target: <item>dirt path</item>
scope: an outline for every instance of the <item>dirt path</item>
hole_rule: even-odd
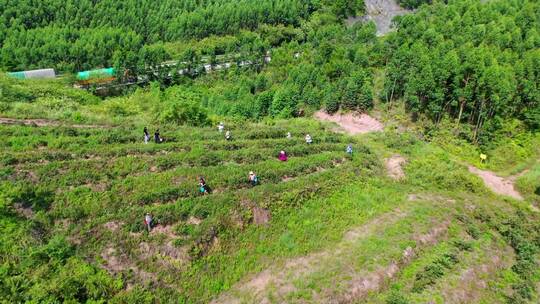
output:
[[[102,125],[84,124],[65,124],[59,121],[50,120],[44,119],[22,119],[4,118],[0,117],[0,124],[11,125],[22,125],[42,127],[53,126],[66,126],[76,128],[102,128],[107,127]]]
[[[230,292],[211,302],[215,304],[220,303],[232,304],[247,303],[268,303],[272,302],[281,303],[287,302],[288,295],[294,294],[297,290],[293,282],[308,279],[310,274],[317,274],[324,270],[325,265],[340,264],[350,258],[348,248],[353,243],[377,233],[377,226],[384,224],[396,222],[407,215],[399,210],[385,214],[358,228],[347,233],[339,244],[330,250],[311,254],[307,256],[296,258],[289,261],[281,268],[275,267],[264,270],[248,281],[238,285]],[[363,298],[372,292],[380,290],[386,286],[386,282],[396,276],[402,268],[409,264],[423,247],[436,244],[447,232],[449,221],[444,221],[424,234],[413,236],[416,245],[405,249],[399,258],[387,265],[357,273],[344,266],[345,270],[339,267],[335,271],[341,270],[347,272],[353,272],[345,276],[349,278],[344,286],[346,290],[342,290],[337,286],[332,287],[318,291],[312,290],[313,302],[324,303],[352,303]]]
[[[253,276],[247,280],[239,283],[230,290],[211,302],[215,304],[220,303],[234,304],[239,303],[271,303],[270,298],[278,302],[285,301],[289,295],[297,291],[294,282],[303,280],[314,274],[324,271],[325,265],[332,265],[343,262],[350,258],[351,246],[379,232],[382,226],[391,225],[409,214],[399,209],[383,214],[360,226],[345,233],[342,240],[333,247],[329,249],[288,260],[282,266],[272,266]],[[377,270],[355,275],[350,280],[348,290],[337,299],[335,294],[336,290],[325,290],[314,296],[324,303],[347,301],[361,297],[370,291],[376,290],[382,287],[385,280],[398,272],[402,265],[408,263],[415,254],[413,248],[407,248],[400,260]],[[424,245],[430,244],[440,237],[446,230],[449,222],[444,222],[441,227],[436,227],[426,234],[414,237],[418,247]]]
[[[352,17],[347,20],[348,25],[351,25],[357,22],[361,21],[365,22],[372,21],[376,24],[377,32],[376,31],[377,36],[381,36],[386,34],[391,30],[392,20],[395,16],[402,15],[412,12],[399,6],[395,0],[364,0],[366,8],[366,15],[359,17]]]
[[[383,131],[383,124],[374,118],[366,114],[361,114],[359,117],[351,113],[343,114],[337,114],[331,115],[321,110],[315,113],[314,117],[319,120],[324,121],[328,121],[337,123],[344,131],[352,135],[357,134],[361,134],[371,132]]]
[[[386,158],[385,164],[388,174],[391,178],[395,180],[399,180],[405,177],[405,174],[403,170],[402,165],[406,163],[406,159],[400,155],[397,154],[387,159]]]
[[[325,303],[352,303],[366,297],[369,293],[379,291],[387,284],[384,283],[395,277],[399,272],[403,268],[413,261],[423,247],[437,244],[446,234],[451,221],[444,221],[430,230],[425,234],[419,235],[412,237],[416,244],[414,248],[409,246],[403,252],[401,257],[397,260],[392,262],[386,266],[380,267],[376,270],[353,275],[347,291],[336,299],[335,296],[330,296]]]
[[[498,194],[512,197],[519,200],[524,200],[520,193],[515,190],[514,185],[514,177],[505,178],[498,176],[494,173],[490,171],[485,170],[481,170],[473,166],[468,166],[468,171],[480,177],[484,181],[485,185],[489,188],[494,192]]]

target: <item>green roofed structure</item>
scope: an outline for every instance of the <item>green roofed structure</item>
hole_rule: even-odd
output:
[[[111,67],[112,68],[105,68],[86,71],[82,71],[77,73],[77,79],[81,81],[84,81],[94,79],[107,78],[114,77],[115,71],[115,69]]]

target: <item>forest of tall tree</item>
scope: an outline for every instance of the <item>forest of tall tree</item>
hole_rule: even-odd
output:
[[[111,66],[120,59],[130,61],[148,58],[149,51],[162,60],[162,43],[166,42],[199,39],[213,35],[235,34],[242,30],[254,30],[264,25],[284,25],[297,26],[314,11],[324,5],[331,8],[337,15],[343,16],[361,11],[363,7],[363,0],[328,1],[300,0],[246,0],[238,1],[224,0],[212,1],[206,0],[156,1],[144,0],[116,1],[112,0],[98,1],[85,0],[77,2],[56,0],[34,1],[28,0],[0,1],[0,68],[7,70],[21,70],[48,67],[71,72],[103,66]]]
[[[229,61],[248,61],[254,63],[250,71],[228,74],[222,82],[224,90],[215,88],[215,80],[207,83],[203,80],[183,89],[203,91],[203,103],[218,114],[255,118],[267,116],[286,117],[298,115],[305,108],[323,107],[329,112],[345,109],[369,109],[374,102],[373,71],[383,69],[385,73],[384,88],[379,99],[391,103],[397,100],[403,100],[412,116],[425,115],[437,124],[447,116],[459,124],[470,128],[470,139],[476,141],[500,128],[505,119],[517,118],[533,129],[538,128],[540,119],[539,72],[540,62],[539,3],[529,0],[493,1],[466,0],[446,1],[401,1],[402,5],[417,9],[415,13],[396,18],[395,23],[397,30],[377,40],[371,23],[344,26],[344,17],[363,13],[364,5],[362,0],[324,1],[305,0],[211,1],[83,1],[77,5],[54,0],[39,2],[20,0],[1,4],[0,30],[0,66],[7,70],[49,67],[68,72],[107,66],[116,66],[120,80],[125,68],[136,74],[150,74],[150,80],[172,85],[185,83],[178,75],[179,68],[195,72],[203,61],[215,64],[221,54],[233,54]],[[274,63],[262,71],[262,58],[272,48]],[[181,63],[170,68],[160,65],[166,59]],[[226,94],[215,94],[220,90]]]
[[[503,120],[513,117],[520,118],[533,128],[538,128],[540,120],[540,34],[539,30],[540,6],[537,1],[518,0],[481,2],[472,0],[460,0],[446,4],[439,2],[431,6],[426,6],[414,14],[400,17],[397,21],[398,31],[389,36],[387,41],[389,54],[384,99],[390,100],[402,97],[412,115],[425,114],[437,123],[448,114],[457,124],[466,123],[472,126],[472,138],[475,142],[481,137],[480,130],[492,131],[499,128]]]
[[[157,43],[232,33],[236,33],[241,29],[254,29],[263,24],[299,25],[301,19],[307,17],[314,9],[311,0],[251,0],[233,1],[229,0],[209,1],[200,0],[164,1],[135,0],[125,1],[71,1],[49,0],[43,1],[17,0],[0,3],[0,66],[8,70],[19,70],[43,67],[54,67],[60,70],[74,71],[112,64],[123,53],[129,53],[136,56],[143,46]]]

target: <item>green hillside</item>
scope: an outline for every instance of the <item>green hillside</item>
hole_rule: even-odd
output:
[[[160,125],[164,144],[142,143],[142,124],[120,123],[89,125],[50,120],[28,121],[29,125],[2,125],[2,162],[2,293],[7,302],[83,302],[102,299],[114,302],[208,302],[213,298],[223,304],[236,297],[252,304],[266,298],[278,302],[326,302],[333,298],[382,303],[416,303],[433,299],[468,299],[474,302],[504,302],[506,298],[537,300],[535,285],[538,280],[537,266],[538,216],[530,206],[539,203],[538,188],[538,135],[496,145],[487,165],[507,174],[534,166],[516,182],[527,201],[522,202],[496,196],[486,189],[481,180],[467,171],[464,161],[478,162],[459,151],[465,149],[474,155],[474,147],[464,141],[451,140],[443,133],[432,136],[439,140],[428,142],[412,130],[401,133],[390,127],[383,132],[353,137],[333,132],[334,126],[308,119],[248,123],[225,122],[234,139],[228,142],[213,126],[202,128]],[[396,181],[389,177],[384,160],[398,153],[406,159],[404,179]],[[271,273],[272,283],[254,291],[249,283],[260,271]],[[372,290],[354,291],[355,280],[374,277]],[[200,197],[197,182],[203,175],[214,193]],[[150,212],[158,224],[149,234],[143,226],[144,214]],[[247,178],[249,170],[258,173],[260,185],[250,187]],[[277,160],[277,153],[283,149],[290,155],[286,163]],[[302,137],[308,132],[315,140],[308,146]],[[345,153],[345,147],[352,143],[355,151],[351,157]],[[508,150],[523,157],[508,159]],[[292,139],[284,138],[287,132],[292,132]],[[465,288],[465,295],[455,294]],[[523,148],[512,148],[516,142]],[[494,162],[500,158],[509,162]]]
[[[15,79],[0,72],[0,303],[513,303],[540,303],[540,63],[540,5],[537,1],[511,0],[396,1],[416,11],[394,18],[393,31],[377,37],[377,15],[368,23],[352,17],[373,9],[371,1],[245,1],[78,1],[78,5],[57,1],[0,3],[0,66],[5,70],[53,67],[62,73],[114,65],[117,79],[80,89],[68,73],[54,79]],[[125,85],[131,77],[148,77],[136,85]],[[91,53],[86,46],[93,43],[107,46]],[[202,176],[210,190],[203,195],[199,183]],[[257,174],[258,184],[250,185],[249,172]],[[157,129],[164,142],[156,143],[153,135]],[[149,143],[144,143],[144,127],[149,128]],[[150,230],[145,223],[147,213],[153,218]],[[278,159],[281,150],[287,152],[287,161]]]

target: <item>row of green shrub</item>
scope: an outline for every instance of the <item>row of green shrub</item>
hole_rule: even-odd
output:
[[[512,285],[512,294],[507,297],[506,302],[514,304],[517,303],[528,303],[537,297],[535,293],[537,279],[540,274],[539,270],[537,257],[540,252],[540,228],[535,214],[528,214],[528,211],[519,210],[510,213],[505,210],[490,210],[484,207],[475,209],[473,216],[475,220],[499,233],[505,240],[508,245],[512,247],[516,255],[515,262],[511,268],[512,272],[516,274],[519,280]]]
[[[265,160],[275,159],[280,148],[253,148],[230,151],[208,151],[195,146],[190,152],[173,152],[162,155],[129,155],[125,157],[115,157],[113,162],[110,157],[104,158],[84,160],[57,161],[41,164],[30,164],[18,167],[18,172],[26,172],[26,170],[33,172],[33,178],[44,181],[57,187],[69,185],[74,186],[90,183],[96,183],[135,174],[168,170],[175,168],[186,167],[215,166],[229,164],[251,164]],[[307,145],[302,142],[297,142],[287,148],[288,156],[293,157],[299,157],[326,152],[334,152],[341,155],[344,150],[345,144],[328,143]],[[26,178],[26,174],[17,174],[16,178]],[[14,176],[15,172],[11,170],[6,176]]]
[[[341,160],[345,155],[327,152],[301,158],[290,158],[286,163],[276,160],[269,160],[254,164],[238,165],[229,165],[199,168],[182,168],[162,173],[152,174],[139,177],[129,177],[112,186],[111,191],[123,194],[126,202],[146,204],[154,202],[166,202],[181,197],[187,197],[197,195],[198,176],[204,176],[209,185],[217,191],[223,191],[228,189],[242,187],[247,184],[247,173],[252,170],[258,173],[261,182],[279,182],[285,176],[293,177],[311,172],[318,167],[322,168],[333,165],[332,161]],[[180,185],[170,185],[176,180],[180,180]],[[135,198],[129,194],[136,190]]]
[[[117,149],[118,144],[137,144],[143,141],[142,127],[138,129],[134,127],[92,128],[44,127],[40,128],[17,126],[5,126],[6,140],[1,143],[0,147],[12,151],[31,151],[39,147],[47,147],[53,149],[66,149],[77,153],[82,149],[91,150],[99,147],[106,150]],[[161,136],[165,138],[165,143],[159,146],[152,145],[146,146],[135,145],[145,150],[151,150],[169,146],[171,143],[206,142],[222,141],[225,135],[214,129],[204,129],[182,128],[175,126],[169,126],[161,129]],[[257,140],[284,139],[287,133],[287,129],[280,127],[253,125],[254,129],[244,129],[241,125],[232,124],[227,126],[227,130],[232,130],[234,142],[249,140],[253,141]],[[323,135],[321,139],[318,134],[325,129],[320,126],[310,126],[306,124],[301,124],[302,128],[301,132],[290,129],[294,139],[298,139],[308,133],[312,134],[316,141],[334,141],[344,137],[339,135],[333,136]],[[151,128],[149,133],[154,133]]]
[[[42,203],[49,204],[43,201],[42,192],[28,189],[11,189],[12,185],[3,183],[0,186],[0,228],[2,232],[0,236],[0,272],[3,276],[0,280],[0,293],[4,302],[8,303],[19,303],[32,301],[44,303],[65,302],[88,302],[105,298],[110,298],[122,290],[124,284],[120,278],[113,278],[104,270],[77,255],[77,249],[61,234],[50,235],[46,225],[46,221],[38,220],[24,220],[13,211],[13,204],[19,202],[31,204],[32,208],[39,210],[43,207]]]

